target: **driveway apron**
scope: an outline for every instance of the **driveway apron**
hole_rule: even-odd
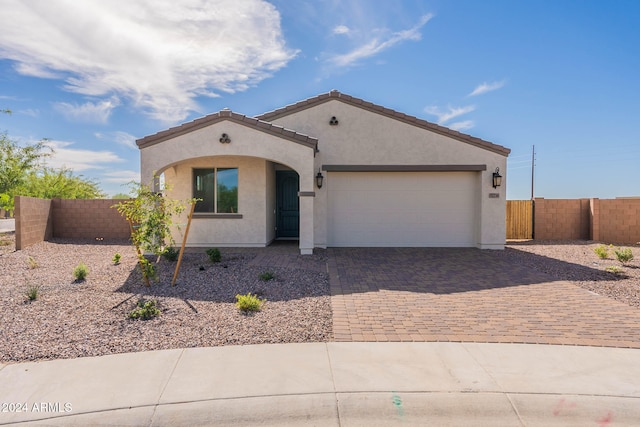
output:
[[[330,248],[328,261],[332,301],[334,337],[336,341],[436,341],[557,344],[640,348],[640,310],[594,293],[566,281],[555,281],[548,275],[532,268],[506,261],[498,251],[484,251],[472,248]]]

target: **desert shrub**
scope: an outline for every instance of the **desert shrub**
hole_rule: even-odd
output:
[[[245,295],[239,295],[241,294],[236,295],[236,305],[240,310],[245,312],[250,311],[260,311],[265,300],[260,298],[256,295],[249,293]]]
[[[73,272],[74,276],[77,281],[81,281],[85,280],[89,272],[89,270],[87,266],[82,262],[80,262],[75,268]]]
[[[32,285],[27,289],[26,294],[25,294],[28,300],[29,301],[33,301],[37,299],[39,295],[40,287],[37,285]]]
[[[120,263],[121,259],[121,254],[117,253],[115,253],[112,259],[112,261],[114,265],[118,265]]]
[[[143,301],[145,300],[140,300],[137,304],[136,308],[129,313],[127,317],[134,319],[148,320],[157,316],[161,313],[160,309],[157,306],[155,300]]]
[[[39,265],[35,259],[31,256],[29,256],[27,262],[30,269],[33,269],[38,268]]]
[[[609,266],[605,268],[605,271],[618,275],[622,274],[623,270],[619,267],[617,266]]]
[[[270,271],[267,271],[260,274],[259,275],[260,280],[264,281],[268,281],[273,279],[275,278],[275,274],[274,273]]]
[[[165,259],[172,262],[177,261],[179,254],[179,250],[172,246],[167,246],[162,254],[162,255]]]
[[[221,261],[221,253],[219,249],[217,248],[211,248],[206,250],[206,254],[208,255],[209,261],[213,263],[217,263]]]
[[[634,258],[633,255],[632,250],[629,248],[619,248],[614,251],[614,252],[618,261],[623,264],[625,264],[629,262]]]
[[[600,259],[607,259],[609,255],[609,249],[606,245],[602,244],[593,249],[595,250],[594,251]]]

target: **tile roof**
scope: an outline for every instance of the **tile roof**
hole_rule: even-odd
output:
[[[278,109],[256,116],[258,120],[271,121],[301,111],[332,100],[336,100],[354,106],[422,128],[493,152],[506,156],[508,156],[511,150],[507,148],[473,136],[459,132],[437,124],[384,107],[340,92],[336,90],[332,90],[331,92],[318,95]]]
[[[274,124],[233,112],[227,109],[220,111],[145,137],[137,140],[136,143],[140,149],[145,148],[176,137],[214,124],[223,121],[231,121],[264,132],[310,147],[317,151],[317,139]]]

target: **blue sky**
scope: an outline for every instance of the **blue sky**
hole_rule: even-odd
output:
[[[528,199],[531,193],[531,147],[536,144],[535,196],[549,198],[640,196],[640,3],[634,0],[594,1],[426,0],[422,1],[224,0],[81,0],[0,0],[0,109],[12,109],[13,115],[0,115],[0,129],[22,143],[48,138],[56,153],[50,160],[51,167],[65,165],[83,176],[97,180],[109,195],[127,190],[123,183],[139,179],[139,155],[134,140],[226,107],[250,117],[333,89],[434,122],[510,148],[506,183],[508,199]]]

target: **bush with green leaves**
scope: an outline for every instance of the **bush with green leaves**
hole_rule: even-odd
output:
[[[217,248],[211,248],[206,250],[206,253],[208,257],[210,262],[215,263],[219,263],[221,260],[221,253],[219,249]]]
[[[82,262],[80,262],[74,269],[73,273],[75,278],[77,281],[81,281],[85,280],[89,272],[89,268]]]
[[[256,311],[260,311],[263,305],[266,300],[260,298],[256,295],[248,293],[244,295],[236,294],[236,301],[235,305],[243,312]]]
[[[137,304],[135,309],[131,311],[128,315],[129,318],[133,319],[148,320],[158,316],[161,312],[157,305],[156,300],[149,300],[147,301],[143,300],[139,300]]]
[[[174,242],[171,231],[173,227],[179,225],[173,222],[173,218],[181,214],[189,203],[195,203],[195,199],[187,201],[175,200],[154,191],[148,186],[136,183],[131,183],[131,193],[136,195],[134,197],[120,202],[113,207],[133,225],[132,242],[145,253],[152,253],[159,257],[164,253],[166,246],[172,246]],[[166,191],[171,190],[167,187]]]
[[[171,262],[173,262],[177,261],[179,254],[179,250],[172,246],[167,246],[169,247],[166,247],[162,255],[162,257]]]
[[[115,253],[112,259],[112,261],[114,265],[118,265],[120,263],[121,259],[121,254],[117,253]]]
[[[594,251],[600,259],[607,259],[609,256],[609,247],[603,244],[602,244],[593,249],[595,250]]]
[[[275,278],[275,274],[274,273],[270,271],[267,271],[260,274],[259,275],[260,280],[264,281],[268,281],[273,279]]]
[[[158,275],[154,263],[153,263],[143,255],[139,255],[139,265],[142,275],[145,280],[154,281],[158,281]]]
[[[605,271],[612,273],[616,275],[621,275],[623,272],[622,268],[621,268],[617,266],[609,266],[605,268]]]
[[[620,263],[625,264],[631,261],[634,257],[631,249],[629,248],[619,248],[614,251],[616,258]]]

